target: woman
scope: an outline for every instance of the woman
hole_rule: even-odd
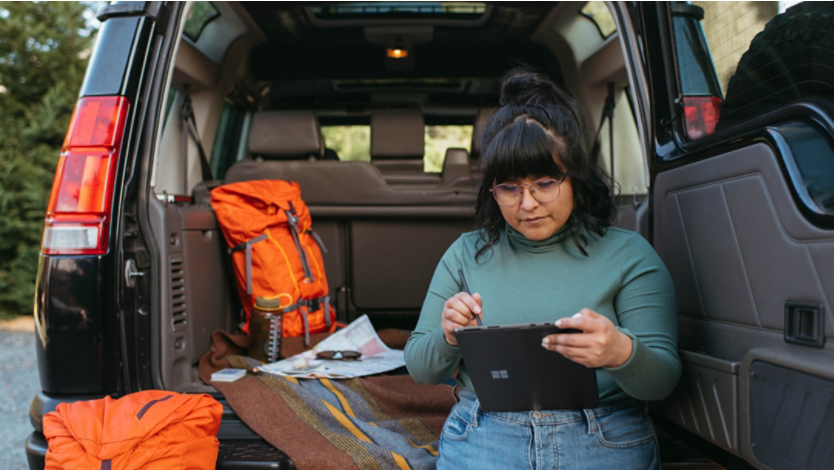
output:
[[[440,441],[439,469],[571,468],[576,469],[660,469],[657,445],[644,405],[637,400],[659,400],[670,393],[681,376],[681,364],[677,352],[676,302],[671,278],[651,246],[638,234],[609,226],[615,212],[606,178],[583,150],[581,120],[575,101],[543,75],[516,69],[503,79],[501,107],[486,126],[482,143],[484,177],[476,205],[476,231],[462,235],[445,253],[434,275],[417,327],[404,350],[410,374],[420,383],[443,383],[459,368],[457,402],[445,424]],[[541,346],[596,370],[601,406],[590,411],[482,412],[457,344],[454,328],[475,325],[475,315],[481,316],[484,325],[531,323],[559,320],[559,327],[582,329],[582,334],[547,336]],[[457,273],[461,268],[474,295],[463,293]]]

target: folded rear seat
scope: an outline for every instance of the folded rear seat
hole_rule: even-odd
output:
[[[254,115],[249,138],[249,153],[254,158],[236,163],[226,172],[224,183],[265,179],[283,179],[299,182],[303,197],[308,206],[383,206],[468,205],[474,201],[474,195],[459,189],[438,187],[427,190],[423,188],[393,187],[388,184],[377,166],[364,162],[343,162],[336,160],[320,160],[325,151],[318,120],[313,111],[262,111]],[[420,172],[422,175],[422,130],[419,137],[420,145]],[[440,175],[428,175],[436,183],[440,182]],[[416,143],[411,141],[412,154]],[[422,124],[422,117],[418,112],[419,119]]]
[[[258,119],[262,113],[255,114],[255,121],[265,125],[252,126],[249,145],[250,153],[262,160],[246,160],[235,163],[225,175],[225,183],[263,179],[284,179],[298,182],[314,221],[313,226],[329,250],[323,256],[333,299],[345,299],[337,307],[342,315],[346,308],[369,313],[403,313],[416,317],[437,263],[450,244],[464,231],[470,230],[477,190],[473,186],[440,185],[440,175],[432,175],[434,187],[388,184],[377,166],[370,163],[327,160],[307,160],[310,155],[318,155],[322,147],[317,133],[308,130],[318,125],[312,113],[293,114],[295,128],[307,130],[276,138],[279,131],[265,124],[280,125],[285,112],[270,111],[267,119]],[[411,142],[411,159],[422,175],[422,129],[417,143]]]
[[[374,110],[371,117],[371,147],[370,151],[372,163],[380,170],[386,182],[396,185],[439,185],[442,180],[440,174],[425,173],[423,160],[424,152],[424,120],[421,112],[417,110],[407,109]]]
[[[262,179],[284,179],[300,183],[303,198],[308,206],[465,206],[473,204],[475,200],[475,191],[465,191],[461,188],[439,186],[435,188],[410,187],[406,185],[398,187],[387,184],[379,170],[372,165],[364,162],[312,161],[275,161],[271,160],[257,161],[248,160],[239,162],[232,166],[227,173],[224,182],[229,183]]]

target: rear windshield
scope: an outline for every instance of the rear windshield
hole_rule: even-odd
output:
[[[796,102],[809,101],[834,102],[834,77],[829,66],[834,60],[834,23],[828,20],[834,12],[834,2],[741,2],[672,2],[671,6],[676,57],[684,109],[684,117],[688,138],[695,139],[745,123],[754,118]]]
[[[462,148],[469,150],[470,147],[473,125],[435,125],[424,127],[424,172],[441,173],[446,150],[453,147]],[[345,125],[343,126],[322,126],[322,131],[325,141],[326,147],[336,152],[340,161],[361,161],[370,162],[370,125]]]

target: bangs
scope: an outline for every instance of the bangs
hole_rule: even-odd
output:
[[[502,129],[482,151],[484,182],[491,185],[493,181],[498,184],[511,179],[522,179],[528,176],[561,178],[567,174],[556,162],[553,155],[560,156],[558,141],[537,122],[525,116],[521,116],[514,122]]]

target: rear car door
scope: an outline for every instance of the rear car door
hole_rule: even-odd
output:
[[[834,468],[834,357],[832,305],[834,298],[834,76],[830,68],[834,54],[834,7],[831,3],[741,2],[672,2],[640,6],[652,99],[651,206],[650,232],[654,246],[673,277],[678,301],[679,341],[685,374],[672,396],[651,406],[660,423],[677,425],[746,460],[759,469]]]

